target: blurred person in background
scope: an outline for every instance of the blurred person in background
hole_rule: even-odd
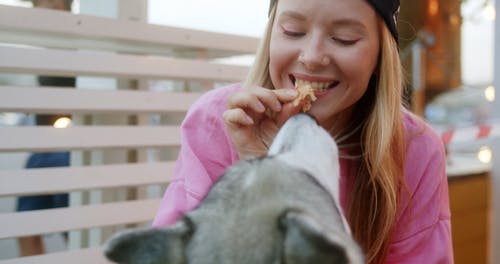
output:
[[[18,197],[16,211],[24,211],[48,209],[68,206],[68,193],[62,194],[36,195],[32,196]],[[70,160],[70,152],[44,152],[42,153],[32,153],[27,160],[25,167],[29,169],[34,168],[61,167],[69,166]],[[41,254],[45,253],[45,249],[42,238],[39,234],[35,236],[31,236],[19,238],[19,248],[21,256],[27,256]],[[40,86],[65,87],[74,87],[76,80],[74,77],[38,76],[38,82]],[[46,8],[65,11],[71,11],[71,7],[73,0],[32,0],[33,7],[38,8]],[[35,116],[36,125],[45,126],[53,126],[58,119],[62,117],[69,117],[69,115],[64,115],[39,114]]]

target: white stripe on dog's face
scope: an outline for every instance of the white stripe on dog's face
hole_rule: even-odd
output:
[[[330,192],[341,212],[339,192],[340,168],[338,158],[338,149],[336,144],[332,137],[310,116],[306,114],[298,114],[287,121],[276,136],[268,152],[268,156],[274,156],[293,167],[305,170],[315,177],[317,181],[325,187]],[[350,229],[344,216],[343,217],[344,226],[349,233]]]
[[[299,114],[292,117],[285,123],[276,136],[268,152],[269,157],[289,152],[295,152],[300,154],[301,158],[315,159],[319,159],[323,157],[332,157],[332,155],[338,156],[337,151],[338,153],[337,147],[332,137],[310,116],[306,114]],[[305,153],[309,155],[304,155]]]
[[[338,193],[338,186],[333,186],[323,181],[330,178],[329,182],[338,182],[339,173],[338,154],[337,147],[332,137],[321,127],[317,123],[313,118],[306,114],[299,114],[289,119],[280,130],[273,142],[268,153],[269,156],[274,156],[283,161],[291,166],[307,171],[312,175],[316,175],[320,178],[324,178],[320,182],[325,184],[328,189],[335,193]]]

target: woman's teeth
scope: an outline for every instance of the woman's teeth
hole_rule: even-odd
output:
[[[329,82],[312,82],[304,80],[298,79],[296,79],[295,83],[295,87],[300,86],[308,86],[315,90],[320,91],[324,91],[328,89],[331,85],[335,83],[335,81]]]

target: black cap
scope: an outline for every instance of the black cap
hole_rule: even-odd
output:
[[[400,0],[367,0],[374,8],[379,15],[383,19],[390,31],[397,43],[398,41],[397,21],[399,16],[400,4]],[[276,4],[277,0],[270,0],[269,14],[274,5]]]
[[[377,12],[384,20],[391,33],[396,41],[398,43],[398,35],[397,24],[400,8],[400,0],[367,0],[374,8]]]

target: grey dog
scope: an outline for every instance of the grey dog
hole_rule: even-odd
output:
[[[358,244],[351,238],[349,227],[339,205],[339,170],[337,146],[329,134],[317,124],[316,120],[305,114],[299,114],[288,120],[277,135],[268,153],[265,157],[241,161],[230,167],[224,176],[215,184],[199,207],[188,213],[173,226],[166,228],[153,228],[130,230],[114,235],[105,245],[105,253],[108,259],[118,263],[129,264],[178,264],[182,263],[199,264],[233,264],[267,263],[271,264],[334,263],[364,263],[363,255]]]

